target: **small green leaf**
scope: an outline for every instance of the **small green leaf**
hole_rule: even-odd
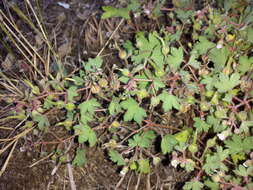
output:
[[[150,173],[150,167],[149,160],[145,159],[142,159],[138,161],[139,166],[138,169],[139,172],[146,174]]]
[[[173,47],[171,49],[171,53],[168,57],[168,61],[174,72],[178,70],[183,60],[183,51],[182,47],[177,48]]]
[[[138,50],[134,52],[134,54],[131,58],[135,65],[142,63],[145,60],[149,59],[153,52],[152,50],[156,47],[161,47],[161,43],[159,39],[152,33],[151,32],[148,36],[148,38],[146,38],[144,33],[142,32],[138,32],[136,36],[136,48],[137,46]],[[154,54],[153,57],[154,59]],[[160,65],[159,62],[158,64]]]
[[[40,94],[40,90],[38,86],[34,85],[33,84],[31,81],[25,79],[23,82],[29,87],[31,88],[33,94],[38,95]]]
[[[77,96],[78,96],[77,89],[77,87],[76,86],[72,86],[67,90],[67,94],[68,100],[69,102],[73,102],[73,98]]]
[[[72,102],[68,103],[65,105],[65,109],[68,111],[72,111],[76,108],[74,103],[70,103]]]
[[[84,83],[85,82],[84,79],[78,76],[74,76],[72,77],[74,81],[74,84],[78,86],[82,86]]]
[[[124,49],[127,51],[128,55],[132,55],[132,54],[135,49],[131,41],[129,40],[125,41],[125,43],[123,45]]]
[[[132,170],[136,170],[137,169],[137,165],[136,161],[134,161],[130,163],[130,169]]]
[[[118,167],[119,166],[125,165],[125,162],[121,154],[120,155],[117,151],[113,150],[110,150],[109,153],[110,158],[113,162],[117,163]]]
[[[206,37],[202,36],[199,37],[199,42],[195,43],[194,48],[193,48],[196,52],[197,50],[198,55],[202,55],[207,53],[208,50],[215,47],[215,44],[214,43],[209,41]]]
[[[248,133],[251,126],[252,128],[253,126],[253,121],[242,121],[242,122],[239,129],[240,129],[240,132],[243,132]]]
[[[87,164],[86,153],[84,149],[77,148],[75,156],[73,162],[72,160],[72,164],[78,166],[83,166],[86,162]]]
[[[230,53],[227,47],[224,47],[219,49],[217,48],[212,49],[209,53],[209,58],[214,64],[215,71],[220,71],[224,68]]]
[[[211,181],[209,180],[207,180],[203,183],[212,190],[218,190],[219,188],[219,184]]]
[[[227,117],[227,109],[218,109],[220,110],[216,110],[214,114],[218,119],[222,119]]]
[[[239,84],[240,84],[240,75],[238,73],[234,73],[229,77],[230,76],[223,74],[225,73],[221,73],[219,76],[219,82],[218,80],[215,84],[216,89],[217,88],[219,92],[223,93],[233,89],[233,88]]]
[[[218,77],[214,76],[210,77],[212,76],[203,76],[205,77],[201,80],[201,84],[205,84],[206,85],[206,89],[208,90],[212,90],[215,84],[215,82],[218,80],[216,78]]]
[[[130,19],[129,12],[130,11],[126,8],[117,8],[109,6],[103,6],[102,8],[104,12],[101,17],[103,19],[105,19],[113,17],[121,17],[126,19]]]
[[[138,103],[132,98],[130,98],[120,103],[123,109],[127,110],[125,114],[124,115],[124,121],[129,121],[133,120],[135,121],[139,124],[141,124],[142,121],[146,115],[147,117],[146,112],[143,108],[139,107]]]
[[[171,95],[167,92],[164,90],[158,97],[163,101],[163,105],[162,106],[165,112],[169,111],[173,108],[177,109],[177,111],[180,107],[179,101],[177,97],[173,95]]]
[[[253,64],[253,57],[249,58],[247,57],[249,56],[240,56],[239,60],[239,64],[238,67],[237,67],[241,74],[244,74],[249,71]]]
[[[129,9],[127,10],[135,11],[139,10],[139,9],[141,5],[139,1],[140,0],[130,0],[130,3],[129,1],[127,8]]]
[[[196,49],[195,51],[194,49],[191,53],[190,59],[189,59],[188,63],[195,68],[198,69],[200,68],[200,62],[198,61],[197,60],[198,57]]]
[[[199,118],[196,117],[192,119],[195,121],[194,126],[197,130],[199,132],[204,132],[202,131],[207,132],[208,131],[211,126],[212,125],[207,124],[204,120],[202,120]]]
[[[252,27],[248,27],[247,34],[247,40],[252,43],[253,43],[253,31]]]
[[[130,2],[128,2],[128,4],[127,8],[117,8],[110,6],[103,6],[102,8],[104,12],[105,13],[103,13],[101,18],[104,19],[110,18],[113,17],[121,17],[126,19],[130,19],[129,13],[131,12],[129,11],[137,11],[139,9],[140,5],[139,1],[137,0],[130,0]]]
[[[128,142],[130,147],[134,147],[139,146],[144,148],[148,148],[150,146],[151,142],[156,136],[154,132],[155,131],[147,131],[145,132],[144,132],[140,134],[135,134],[132,139],[129,139]]]
[[[235,174],[243,177],[247,177],[249,174],[247,170],[248,169],[243,166],[243,165],[239,165],[238,169],[236,170],[234,170],[234,172]]]
[[[211,175],[217,170],[223,171],[227,171],[228,169],[226,165],[222,162],[229,156],[229,149],[223,150],[223,148],[219,146],[217,146],[217,152],[212,155],[208,154],[206,157],[205,163],[203,167],[202,167],[205,171],[206,173]]]
[[[241,137],[238,135],[234,134],[231,139],[226,140],[225,143],[226,147],[229,148],[229,153],[233,155],[239,153],[244,152],[246,153],[253,149],[252,143],[253,145],[253,138],[252,136],[246,137]]]
[[[183,190],[201,190],[204,186],[205,185],[201,182],[196,180],[194,180],[190,182],[186,182],[184,186],[183,185]]]
[[[155,96],[154,95],[151,99],[151,103],[150,104],[152,107],[156,107],[160,102],[160,101],[159,97]]]
[[[125,76],[121,76],[118,80],[123,83],[126,84],[129,82],[130,78]]]
[[[216,141],[217,137],[215,135],[215,137],[208,139],[206,145],[208,148],[212,147],[216,145]]]
[[[164,69],[164,64],[165,64],[164,60],[164,56],[161,50],[161,44],[158,46],[154,47],[153,51],[152,52],[151,58],[154,62],[156,66],[157,67],[153,67],[157,70],[155,71],[163,71]]]
[[[86,72],[94,72],[98,70],[102,65],[103,61],[101,58],[102,57],[98,57],[94,58],[90,58],[89,57],[88,62],[83,62],[83,66],[84,66]]]
[[[176,4],[180,4],[180,6],[176,6],[178,7],[182,7],[183,9],[176,9],[175,11],[177,15],[178,18],[184,23],[186,23],[190,16],[191,17],[194,13],[194,11],[190,10],[183,10],[185,8],[190,6],[189,2],[191,1],[178,0],[174,2],[176,2]],[[185,5],[181,5],[183,3],[181,2],[185,2],[183,4]],[[189,6],[184,6],[187,5]]]
[[[246,159],[246,157],[244,152],[239,152],[241,153],[233,154],[231,156],[232,160],[234,164],[238,164],[239,161],[242,161]]]
[[[52,108],[53,106],[54,108],[54,103],[51,99],[47,98],[44,100],[43,108],[48,109]]]
[[[176,140],[181,143],[186,143],[191,133],[191,130],[190,129],[186,129],[184,130],[179,132],[173,135]]]
[[[119,101],[121,100],[119,98],[113,97],[113,98],[109,105],[109,109],[108,107],[110,115],[114,115],[118,114],[121,110],[121,107]]]
[[[80,109],[81,117],[81,122],[84,124],[93,119],[93,115],[95,112],[96,108],[100,106],[100,105],[94,97],[93,99],[87,100],[80,104],[78,107]]]
[[[184,167],[187,172],[195,171],[194,170],[195,162],[194,161],[190,159],[186,159],[186,162]]]
[[[34,114],[32,117],[33,121],[38,122],[38,128],[41,130],[46,129],[44,128],[50,126],[50,125],[49,121],[47,117],[48,116],[38,113]]]
[[[233,5],[235,2],[235,0],[227,0],[229,1],[224,1],[224,8],[226,12],[230,10],[233,6]]]
[[[96,133],[87,125],[77,125],[73,127],[76,135],[78,135],[78,141],[79,143],[83,143],[87,141],[89,142],[89,146],[91,147],[95,145],[97,140]]]
[[[177,141],[173,135],[167,134],[169,135],[167,135],[162,138],[161,145],[161,149],[163,154],[166,154],[171,152],[176,144],[177,144]]]

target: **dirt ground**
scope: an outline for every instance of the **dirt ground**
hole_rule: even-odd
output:
[[[67,167],[67,162],[63,162],[60,164],[50,156],[55,150],[59,150],[63,148],[61,144],[56,145],[50,144],[46,144],[45,142],[54,142],[54,137],[48,133],[46,134],[30,134],[28,135],[20,141],[14,152],[6,170],[0,179],[0,189],[3,190],[24,189],[35,190],[51,190],[70,189],[69,177]],[[138,183],[138,189],[148,189],[148,181],[153,189],[162,189],[166,190],[175,189],[180,189],[184,183],[188,176],[183,172],[178,171],[168,165],[169,163],[169,158],[165,157],[159,165],[153,169],[150,175],[140,175],[134,172],[129,172],[123,179],[120,173],[120,168],[111,162],[106,155],[103,149],[97,147],[91,148],[86,147],[87,164],[83,167],[73,167],[73,172],[74,180],[78,190],[98,190],[121,189],[136,189]],[[60,137],[67,137],[68,135],[62,130],[55,128],[50,131]],[[69,151],[68,153],[72,158],[74,152]],[[43,144],[39,144],[38,142],[44,142]],[[1,157],[2,162],[5,157]],[[78,145],[74,144],[72,148]]]
[[[87,57],[96,55],[120,22],[119,18],[104,20],[100,20],[101,10],[101,5],[114,5],[118,2],[111,0],[106,0],[102,1],[98,0],[71,0],[67,1],[71,8],[65,8],[56,3],[59,1],[49,0],[42,0],[41,6],[44,22],[49,34],[50,40],[55,41],[57,52],[62,58],[62,62],[71,69],[76,68],[72,66],[82,60],[88,59]],[[37,142],[50,142],[54,141],[56,135],[61,138],[67,138],[72,135],[58,128],[52,127],[49,133],[45,134],[40,132],[28,134],[25,138],[20,139],[9,162],[5,172],[0,179],[0,190],[43,190],[70,189],[69,182],[69,177],[67,169],[67,162],[64,162],[59,165],[56,158],[55,162],[50,155],[57,148],[63,149],[64,145],[40,143]],[[120,173],[120,168],[107,159],[106,154],[103,149],[97,147],[92,149],[87,148],[87,156],[88,162],[83,168],[73,167],[73,173],[75,182],[78,190],[105,190],[114,189],[118,185],[118,189],[135,189],[138,183],[138,189],[147,189],[149,180],[151,189],[181,189],[183,183],[187,177],[184,173],[169,167],[169,158],[165,157],[161,164],[156,167],[150,175],[139,175],[133,172],[129,172],[123,179]],[[157,29],[162,25],[160,21],[144,18],[137,18],[134,23],[129,23],[125,21],[114,36],[113,41],[119,42],[128,39],[133,39],[133,34],[137,31],[144,30],[148,31]],[[1,65],[1,70],[7,72],[11,75],[22,75],[20,67]],[[117,60],[117,51],[107,48],[104,53],[104,57],[108,62]],[[36,36],[26,28],[22,27],[25,32],[27,30],[26,37],[32,41],[36,41]],[[0,47],[0,61],[3,61],[7,55],[7,53],[2,45]],[[0,118],[5,117],[6,105],[1,102]],[[0,161],[1,167],[9,152],[8,151],[0,157]],[[7,138],[9,133],[1,130],[0,134],[0,138]],[[17,1],[17,5],[24,9],[23,1]],[[7,127],[15,127],[18,123],[7,123]],[[73,158],[73,152],[69,152],[70,157]],[[2,2],[1,9],[6,10]],[[5,143],[1,143],[0,148],[4,147]],[[73,143],[72,148],[78,145]],[[21,21],[17,18],[17,24]],[[6,121],[0,125],[6,125]],[[41,52],[44,52],[42,47]],[[39,43],[39,41],[32,43]]]

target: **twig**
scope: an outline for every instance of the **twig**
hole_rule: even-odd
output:
[[[103,52],[105,48],[108,44],[109,42],[115,34],[119,28],[122,23],[123,23],[124,19],[122,18],[120,22],[117,26],[116,28],[111,35],[103,47],[97,55],[98,56],[100,56],[102,52]]]
[[[14,130],[14,129],[10,127],[0,126],[0,129],[7,130]]]
[[[133,135],[137,133],[143,129],[147,127],[145,126],[144,126],[139,129],[134,131],[121,141],[119,144],[121,144]]]
[[[71,190],[76,190],[76,185],[74,179],[72,167],[70,163],[70,158],[68,153],[67,155],[67,167],[68,171],[69,179]]]
[[[56,173],[61,164],[61,162],[59,162],[53,169],[51,172],[51,176],[54,176]]]
[[[70,161],[70,157],[68,152],[71,148],[73,144],[73,140],[69,142],[68,148],[65,142],[65,148],[66,148],[65,152],[67,161],[67,166],[69,179],[71,190],[76,190],[76,185],[74,179],[72,166]]]
[[[33,167],[42,161],[45,160],[54,154],[54,152],[50,153],[50,154],[35,162],[29,166],[29,168]]]
[[[163,128],[172,129],[176,131],[182,131],[182,130],[176,127],[171,126],[167,125],[163,125],[154,123],[153,122],[148,120],[144,120],[144,122],[147,124],[144,126],[148,127],[152,127]]]
[[[131,174],[129,178],[127,186],[127,190],[129,190],[130,184],[133,174],[131,171]]]
[[[17,144],[18,140],[14,143],[14,144],[5,162],[2,168],[1,169],[0,174],[0,178],[6,169],[10,159]]]
[[[0,149],[0,155],[4,152],[14,143],[19,140],[19,139],[27,134],[35,128],[36,127],[31,127],[33,128],[30,128],[26,130],[15,136],[15,139],[12,141],[2,149]]]
[[[117,190],[119,188],[123,181],[126,175],[126,174],[122,176],[120,180],[117,184],[115,188]]]
[[[52,144],[60,144],[65,142],[75,137],[77,135],[73,135],[69,137],[65,139],[64,139],[61,141],[52,141],[46,142],[48,141],[36,142],[34,143],[30,146],[35,146],[43,144],[43,145]]]
[[[141,174],[141,172],[138,176],[137,185],[136,183],[135,190],[138,190],[140,182]]]
[[[55,175],[55,174],[60,166],[61,164],[61,162],[59,162],[54,168],[51,173],[52,176]],[[72,140],[71,142],[64,152],[63,154],[67,154],[67,153],[70,149],[72,145]],[[64,139],[66,140],[70,139],[68,138],[69,139]],[[63,142],[65,142],[64,140]]]
[[[146,188],[147,190],[151,190],[150,177],[150,172],[147,176],[147,181]]]

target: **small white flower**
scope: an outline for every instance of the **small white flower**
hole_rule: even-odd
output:
[[[177,160],[172,160],[171,163],[172,166],[176,168],[179,163],[179,161]]]
[[[144,9],[144,13],[148,15],[152,14],[150,13],[152,12],[148,9]]]
[[[217,135],[220,140],[223,141],[229,136],[231,135],[231,130],[229,129],[226,130],[218,134]]]
[[[248,166],[246,163],[247,162],[244,162],[243,165],[246,169]]]
[[[223,47],[223,45],[219,43],[218,43],[216,47],[218,49],[224,48]]]
[[[222,141],[223,141],[227,138],[226,137],[224,133],[221,133],[217,134],[218,138]]]
[[[127,166],[123,167],[123,168],[120,172],[120,174],[121,176],[125,176],[127,174],[128,170],[129,170]]]
[[[20,152],[25,152],[26,150],[27,149],[23,146],[24,147],[20,147]]]

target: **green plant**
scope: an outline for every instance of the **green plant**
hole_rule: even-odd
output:
[[[160,127],[153,113],[169,112],[179,114],[190,114],[190,109],[197,109],[192,119],[193,125],[178,126],[177,130],[182,132],[173,132],[169,134],[146,132],[139,132],[130,139],[128,146],[132,148],[137,148],[129,166],[131,170],[141,171],[141,166],[137,164],[143,157],[142,151],[151,151],[152,140],[158,135],[162,135],[161,150],[164,155],[172,153],[173,157],[171,164],[176,167],[179,165],[189,171],[197,174],[193,180],[185,184],[184,189],[201,189],[205,186],[212,189],[225,188],[241,189],[246,188],[252,188],[252,129],[252,97],[253,93],[252,84],[252,52],[247,48],[252,47],[252,43],[248,35],[252,34],[245,29],[238,32],[235,22],[239,22],[251,31],[252,19],[251,8],[244,8],[233,12],[237,17],[232,21],[226,16],[232,13],[232,7],[238,5],[232,2],[224,4],[226,12],[213,9],[204,10],[206,15],[199,15],[192,17],[187,11],[183,12],[179,11],[172,15],[173,18],[178,17],[184,23],[193,24],[192,42],[188,42],[187,50],[181,43],[177,33],[169,34],[162,30],[159,34],[155,32],[151,33],[137,33],[135,45],[128,41],[123,46],[127,52],[128,62],[132,63],[128,69],[121,69],[121,75],[119,79],[124,85],[125,90],[123,104],[118,98],[117,113],[127,110],[124,116],[124,121],[134,121],[145,128]],[[187,32],[187,26],[183,26],[180,36]],[[203,25],[202,18],[211,20]],[[242,162],[251,164],[242,166]],[[150,137],[145,133],[153,133]],[[236,168],[233,174],[231,172],[233,168]],[[239,38],[244,38],[244,43]],[[150,158],[150,153],[145,155]],[[243,125],[246,121],[249,125]],[[139,105],[145,106],[145,108],[140,107]],[[139,152],[140,157],[136,156]]]
[[[130,11],[132,11],[137,12],[139,9],[140,5],[139,1],[135,0],[130,0],[130,1],[126,8],[117,8],[110,6],[103,6],[102,8],[104,12],[101,18],[104,19],[110,18],[113,17],[121,17],[126,19],[130,19]]]

